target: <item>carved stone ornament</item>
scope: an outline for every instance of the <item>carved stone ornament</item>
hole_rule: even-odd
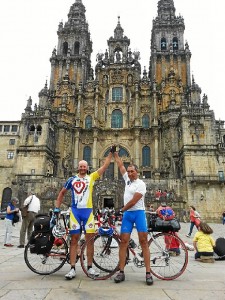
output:
[[[115,83],[121,83],[123,82],[123,78],[121,70],[117,69],[116,69],[113,74],[112,77],[112,82]]]
[[[141,108],[141,112],[144,113],[150,113],[150,110],[151,106],[149,105],[142,105]]]

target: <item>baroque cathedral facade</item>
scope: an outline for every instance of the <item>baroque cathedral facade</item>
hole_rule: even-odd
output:
[[[130,48],[130,39],[126,36],[119,17],[113,34],[107,41],[108,47],[104,53],[98,53],[95,68],[91,67],[92,42],[85,14],[86,10],[82,0],[75,0],[68,13],[68,19],[64,24],[60,22],[57,33],[58,43],[50,58],[51,70],[50,80],[39,93],[39,103],[34,105],[30,96],[20,122],[0,122],[0,144],[2,161],[0,167],[2,207],[12,194],[17,195],[22,203],[29,190],[34,190],[41,200],[43,210],[53,207],[54,201],[66,178],[75,173],[79,160],[84,159],[89,163],[90,171],[96,170],[103,162],[112,144],[118,144],[119,153],[126,166],[132,162],[139,166],[140,177],[145,181],[147,186],[146,203],[156,203],[155,193],[157,189],[167,190],[171,196],[167,200],[179,214],[190,205],[194,205],[207,221],[218,221],[225,207],[224,192],[225,134],[224,121],[217,121],[209,105],[207,95],[201,93],[201,89],[190,74],[191,54],[188,43],[184,41],[185,24],[182,16],[177,16],[173,0],[159,0],[157,16],[153,21],[151,40],[149,68],[141,70],[140,53]],[[96,182],[94,194],[94,207],[113,206],[117,208],[122,206],[123,183],[116,164],[113,160],[101,181]],[[69,203],[69,194],[65,202]]]

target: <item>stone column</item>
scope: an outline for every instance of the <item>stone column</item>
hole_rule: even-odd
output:
[[[78,166],[79,158],[79,141],[80,135],[78,130],[76,128],[75,131],[75,137],[74,152],[74,165],[75,171]]]
[[[158,133],[155,129],[154,134],[154,154],[155,158],[154,165],[155,169],[158,169],[159,167],[159,144],[158,137]]]
[[[134,162],[139,168],[140,164],[140,147],[139,149],[140,141],[140,130],[138,129],[136,129],[134,135],[135,133],[135,139],[134,148],[135,146],[134,153]]]
[[[54,86],[55,72],[55,60],[52,60],[51,63],[51,68],[50,83],[50,88],[49,86],[50,90],[54,90]]]
[[[93,146],[92,162],[92,164],[94,169],[97,169],[99,167],[97,163],[98,162],[97,155],[97,149],[98,131],[96,128],[93,133],[93,139],[94,137]]]
[[[139,97],[138,84],[135,84],[135,115],[134,113],[135,119],[135,126],[140,126],[140,120],[139,105]]]
[[[59,64],[59,80],[62,80],[63,72],[63,61],[60,61]]]

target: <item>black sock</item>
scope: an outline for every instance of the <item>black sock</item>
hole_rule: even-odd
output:
[[[91,264],[89,267],[88,265],[88,270],[93,267],[92,266]]]
[[[120,273],[124,273],[124,271],[122,270],[120,270]]]
[[[146,272],[146,275],[150,275],[151,273],[150,272]]]
[[[72,267],[70,268],[75,270],[75,266],[70,266]]]

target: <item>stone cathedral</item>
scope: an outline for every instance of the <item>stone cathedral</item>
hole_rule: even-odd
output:
[[[173,0],[159,0],[157,14],[153,21],[151,36],[144,37],[151,40],[148,69],[142,69],[140,63],[140,52],[130,49],[130,39],[125,34],[120,17],[115,22],[114,32],[109,34],[106,52],[97,54],[97,62],[93,69],[91,64],[92,44],[89,28],[85,15],[86,9],[82,0],[76,0],[69,10],[68,19],[64,24],[60,22],[57,30],[58,42],[50,57],[50,79],[39,93],[39,103],[33,103],[32,98],[28,99],[20,121],[16,122],[0,122],[0,190],[3,208],[13,193],[22,202],[30,189],[34,190],[41,201],[43,211],[52,207],[60,189],[67,178],[76,172],[79,160],[84,159],[89,163],[90,172],[100,167],[112,144],[118,144],[119,153],[126,166],[131,163],[139,165],[139,175],[147,184],[146,204],[150,203],[157,207],[159,201],[154,192],[159,189],[167,192],[166,200],[176,211],[179,216],[190,205],[194,205],[206,221],[219,221],[225,206],[224,170],[225,162],[225,136],[224,121],[216,120],[206,94],[202,94],[201,88],[190,73],[191,59],[191,51],[188,43],[184,41],[185,24],[182,16],[177,16]],[[121,207],[124,186],[116,164],[113,159],[103,178],[96,182],[94,193],[94,208],[108,206]],[[66,203],[70,203],[70,194],[66,199]]]

